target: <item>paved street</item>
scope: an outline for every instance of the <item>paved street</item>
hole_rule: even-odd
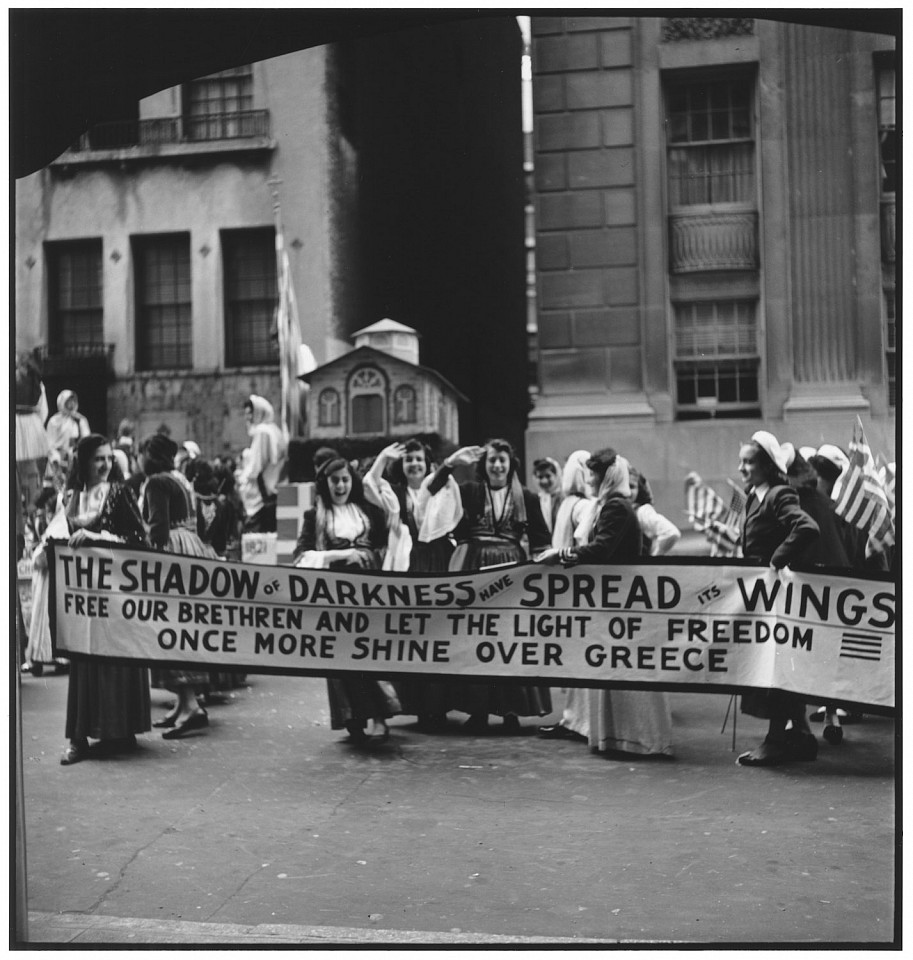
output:
[[[396,718],[388,744],[357,749],[330,728],[323,680],[255,675],[225,703],[210,707],[210,730],[169,743],[156,731],[142,737],[136,754],[60,767],[67,677],[22,678],[22,689],[30,941],[39,943],[344,944],[507,944],[670,941],[690,943],[886,943],[894,939],[894,722],[874,716],[848,728],[839,748],[822,742],[818,762],[767,770],[737,768],[730,723],[721,735],[727,696],[673,694],[677,759],[617,761],[591,754],[580,741],[543,742],[528,718],[521,736],[467,737],[458,730],[462,714],[451,713],[451,729],[437,736],[418,733],[413,717]],[[747,749],[764,733],[761,721],[738,717],[737,750]],[[153,717],[161,715],[167,692],[153,690]]]

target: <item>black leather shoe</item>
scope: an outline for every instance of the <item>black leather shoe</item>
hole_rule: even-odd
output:
[[[569,739],[574,737],[574,733],[569,728],[559,723],[554,725],[538,726],[538,735],[543,738],[550,739]]]
[[[186,721],[163,733],[163,739],[176,739],[191,731],[204,728],[209,725],[209,720],[208,715],[204,710],[191,715]]]
[[[153,722],[152,725],[155,728],[173,728],[176,723],[176,715],[172,716],[166,716],[163,718]]]

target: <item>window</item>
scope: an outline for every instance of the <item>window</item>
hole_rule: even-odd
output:
[[[143,370],[192,367],[192,317],[190,247],[189,234],[138,238],[135,242],[136,282],[136,322],[137,368]]]
[[[351,414],[350,421],[352,434],[374,434],[386,432],[385,403],[386,392],[384,379],[377,369],[369,367],[361,367],[354,372],[349,383]]]
[[[100,345],[103,341],[102,258],[102,240],[94,239],[79,242],[52,244],[48,246],[50,326],[51,336],[54,347],[61,347],[66,354],[68,348]]]
[[[877,71],[878,93],[878,115],[881,168],[881,194],[894,194],[896,189],[896,141],[895,102],[896,98],[894,65],[885,63]]]
[[[669,198],[671,207],[728,203],[755,203],[755,193],[752,86],[748,76],[682,82],[679,78],[669,81],[666,97],[666,126],[668,161]]]
[[[337,427],[341,425],[341,407],[339,394],[334,388],[325,388],[318,396],[318,425],[322,427]]]
[[[417,418],[416,413],[417,403],[415,390],[410,385],[400,385],[394,393],[394,424],[410,424],[415,423]]]
[[[275,239],[274,229],[248,230],[223,231],[222,239],[225,303],[225,346],[226,366],[235,366],[276,363],[279,355],[278,340],[275,331],[275,314],[278,296]]]
[[[896,306],[894,289],[884,289],[885,330],[886,362],[887,370],[888,392],[888,400],[891,407],[896,407]]]
[[[696,301],[674,305],[676,395],[678,420],[691,419],[760,416],[758,376],[759,360],[755,300],[734,300],[730,301]]]
[[[186,138],[192,140],[209,140],[230,138],[251,135],[256,132],[252,115],[253,95],[252,69],[250,64],[219,72],[193,81],[184,87],[184,121]]]

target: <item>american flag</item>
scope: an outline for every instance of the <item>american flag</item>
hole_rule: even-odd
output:
[[[895,493],[896,471],[896,464],[883,462],[879,453],[876,457],[876,475],[885,492],[891,516],[892,521],[896,523],[895,510]]]
[[[853,427],[853,439],[849,445],[849,465],[836,481],[831,496],[835,503],[835,512],[845,520],[868,534],[867,552],[882,551],[893,545],[895,541],[892,509],[885,486],[879,476],[871,450],[866,440],[861,420],[857,416],[857,421]]]
[[[697,473],[691,471],[685,479],[686,511],[690,521],[696,530],[704,533],[711,546],[710,556],[735,557],[741,554],[739,545],[740,531],[739,517],[744,506],[744,494],[735,487],[730,505],[702,480]],[[737,501],[736,492],[741,498],[741,502]]]

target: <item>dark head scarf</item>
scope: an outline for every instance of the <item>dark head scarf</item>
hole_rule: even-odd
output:
[[[163,472],[171,472],[174,468],[174,458],[178,450],[177,444],[169,437],[159,432],[146,438],[140,448],[145,457],[144,471],[147,476]]]

